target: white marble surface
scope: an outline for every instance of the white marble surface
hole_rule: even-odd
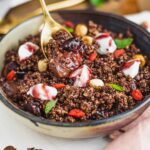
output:
[[[11,114],[6,111],[5,107],[0,101],[0,119],[1,117],[0,126],[0,150],[2,150],[5,146],[10,145],[12,145],[18,148],[17,150],[26,150],[28,146],[29,147],[33,147],[40,148],[44,150],[102,150],[105,145],[108,142],[106,141],[100,137],[91,139],[73,140],[69,140],[58,138],[50,137],[39,133],[25,126],[13,118]]]
[[[4,106],[0,103],[0,120],[1,118],[0,125],[0,150],[2,150],[5,146],[9,145],[13,145],[19,149],[16,150],[26,150],[28,146],[29,147],[33,147],[40,148],[44,150],[103,150],[103,148],[107,143],[108,142],[104,139],[100,137],[91,139],[77,140],[70,140],[60,139],[52,137],[49,137],[36,132],[28,128],[13,118],[12,118],[11,114],[7,114]],[[150,13],[148,12],[144,12],[144,13],[136,15],[128,16],[130,20],[134,20],[135,22],[140,23],[146,20],[150,22]]]
[[[127,15],[126,17],[130,20],[138,24],[142,23],[144,21],[148,21],[146,22],[150,23],[150,11],[144,11],[142,12],[137,14]]]

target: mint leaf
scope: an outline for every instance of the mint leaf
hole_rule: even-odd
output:
[[[67,30],[71,33],[75,32],[74,31],[74,29],[70,27],[66,27]]]
[[[46,105],[44,110],[45,114],[48,114],[55,105],[56,105],[57,101],[58,100],[50,100]]]
[[[115,39],[115,43],[116,43],[118,49],[126,48],[128,46],[132,44],[133,40],[133,38],[126,38],[122,39]]]
[[[90,0],[90,3],[94,6],[98,6],[104,3],[105,0]]]
[[[111,84],[113,83],[107,85],[111,86],[110,87],[118,91],[122,91],[120,92],[124,91],[124,88],[121,86],[117,84]]]

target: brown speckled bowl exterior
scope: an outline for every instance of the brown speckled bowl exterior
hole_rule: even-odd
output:
[[[107,119],[91,121],[75,123],[67,123],[53,122],[33,115],[27,112],[23,111],[19,109],[13,104],[7,100],[5,93],[0,89],[0,98],[2,102],[11,113],[11,114],[15,116],[20,120],[32,128],[45,134],[58,137],[69,138],[86,138],[99,136],[104,135],[122,127],[128,124],[134,120],[149,106],[150,100],[150,96],[148,96],[138,105],[133,109]],[[150,58],[150,34],[146,31],[137,25],[129,21],[122,17],[111,14],[100,12],[76,11],[59,11],[56,13],[66,20],[70,20],[76,23],[86,23],[90,20],[92,20],[99,24],[103,25],[107,28],[115,32],[125,33],[127,29],[130,29],[134,35],[135,41],[140,48],[142,52]],[[28,34],[35,34],[37,33],[42,22],[42,16],[37,16],[23,23],[15,28],[6,35],[3,38],[0,43],[1,50],[0,61],[0,70],[2,69],[4,61],[5,52],[12,48],[18,46],[18,40],[25,38]]]

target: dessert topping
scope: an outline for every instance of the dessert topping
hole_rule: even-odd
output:
[[[125,50],[123,49],[118,49],[120,50],[116,50],[114,53],[114,57],[116,58],[119,58],[121,56],[125,53]]]
[[[56,89],[60,89],[65,87],[66,85],[62,83],[58,83],[51,86],[55,87]]]
[[[90,84],[89,82],[90,86],[91,86],[97,89],[98,89],[103,86],[104,86],[104,82],[100,79],[94,79],[90,80]]]
[[[69,112],[69,116],[71,116],[75,118],[81,118],[85,116],[85,113],[81,110],[78,109],[74,109]]]
[[[39,49],[39,46],[31,42],[27,42],[25,43],[19,47],[18,53],[20,61],[24,60],[28,58],[33,55],[35,51]]]
[[[76,38],[71,38],[67,40],[64,42],[62,49],[63,47],[63,50],[77,52],[83,52],[84,51],[84,47],[85,45],[84,44],[80,39]]]
[[[93,53],[89,56],[89,59],[91,62],[95,60],[97,56],[97,53],[95,52]]]
[[[80,54],[79,53],[67,52],[65,53],[57,52],[57,55],[52,57],[53,58],[48,59],[50,60],[49,63],[49,67],[50,71],[54,73],[57,77],[68,77],[70,75],[71,71],[73,71],[78,68],[81,64],[82,62],[82,58]]]
[[[47,114],[51,111],[54,106],[55,108],[55,106],[57,102],[57,100],[51,100],[48,102],[47,103],[44,110],[45,114]]]
[[[84,36],[88,33],[88,29],[86,25],[82,24],[78,24],[75,29],[75,34],[78,36]]]
[[[7,80],[13,80],[16,74],[17,73],[13,70],[12,70],[8,73],[7,78]]]
[[[135,88],[132,92],[132,96],[135,100],[139,101],[143,99],[143,96],[140,90],[136,89]]]
[[[109,86],[117,91],[121,91],[120,92],[124,91],[124,88],[121,86],[117,84],[111,83],[107,85],[109,85]]]
[[[74,86],[79,87],[85,87],[90,79],[91,75],[91,71],[89,67],[86,65],[84,65],[82,66],[73,72],[70,76],[70,78],[71,78],[75,79]]]
[[[55,99],[55,98],[57,94],[57,89],[55,88],[42,83],[38,83],[40,84],[37,84],[31,87],[27,93],[27,95],[29,95],[33,96],[33,97],[38,99],[45,100]]]
[[[93,42],[93,37],[89,36],[85,35],[87,36],[83,36],[82,39],[85,44],[91,45]]]
[[[75,32],[74,31],[74,24],[70,21],[66,21],[65,24],[65,28],[71,33]]]
[[[135,59],[131,60],[125,63],[122,68],[123,73],[127,76],[129,75],[130,77],[134,78],[139,72],[140,61]]]
[[[46,59],[42,59],[44,60],[39,60],[38,63],[38,70],[41,72],[45,72],[47,70],[48,64]]]
[[[65,21],[65,26],[67,27],[74,28],[74,24],[70,21]]]
[[[95,38],[97,42],[100,46],[99,50],[98,48],[98,53],[101,53],[99,54],[104,55],[108,53],[113,53],[116,49],[117,48],[115,43],[113,39],[112,38],[109,33],[101,33],[97,36],[95,37],[97,38]]]
[[[143,55],[139,54],[136,54],[136,56],[135,54],[133,58],[138,60],[142,63],[140,65],[141,67],[145,66],[146,62],[146,61]]]
[[[133,38],[125,38],[123,39],[115,39],[115,42],[118,49],[122,49],[127,47],[131,45],[133,41]]]

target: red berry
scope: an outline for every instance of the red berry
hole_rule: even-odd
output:
[[[74,109],[69,112],[69,116],[71,116],[75,118],[81,118],[85,116],[85,113],[81,110],[78,109]]]
[[[70,21],[66,21],[65,24],[68,28],[69,27],[74,28],[74,24]]]
[[[132,96],[135,100],[139,101],[143,99],[143,95],[142,95],[141,91],[136,89],[137,90],[133,90],[132,92]]]
[[[57,84],[54,84],[53,87],[55,87],[57,89],[64,88],[65,86],[65,84],[61,83]]]
[[[94,61],[96,59],[97,55],[97,53],[93,52],[95,53],[92,53],[89,57],[89,59],[90,61]]]
[[[121,50],[117,50],[114,52],[114,56],[115,58],[119,58],[121,56],[125,53],[125,50],[123,49],[119,49]]]
[[[13,80],[14,76],[15,78],[16,72],[13,70],[9,72],[7,76],[7,80]]]

